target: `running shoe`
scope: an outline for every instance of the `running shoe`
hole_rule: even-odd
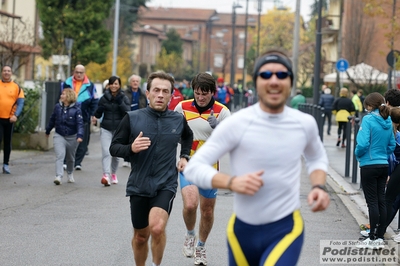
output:
[[[183,248],[183,252],[184,256],[189,257],[193,257],[195,248],[196,236],[194,235],[186,235],[185,238],[185,240]]]
[[[109,178],[107,174],[103,174],[103,176],[101,180],[101,184],[103,184],[105,186],[110,186],[110,182]]]
[[[194,261],[194,265],[207,265],[206,252],[206,248],[203,246],[199,247],[199,246],[195,248],[195,254]]]
[[[117,175],[116,174],[112,174],[111,176],[111,180],[112,184],[118,184],[118,183]]]
[[[73,173],[69,173],[71,174],[68,174],[68,181],[66,182],[70,183],[74,183],[75,181],[73,175]]]
[[[58,185],[62,184],[61,179],[61,177],[60,176],[56,176],[56,177],[54,181],[55,184]]]

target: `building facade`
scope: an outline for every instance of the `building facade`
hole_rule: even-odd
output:
[[[22,81],[28,79],[32,79],[35,67],[35,56],[41,53],[41,48],[36,44],[38,24],[38,15],[35,0],[0,0],[0,65],[9,65],[12,67],[15,78]]]
[[[218,76],[223,77],[226,81],[230,81],[232,48],[235,56],[234,63],[235,82],[240,82],[243,78],[244,54],[244,33],[246,25],[244,14],[236,14],[234,27],[232,22],[233,14],[229,13],[217,13],[216,10],[208,9],[149,7],[151,8],[139,10],[139,26],[135,27],[136,36],[134,38],[135,49],[134,50],[134,61],[147,64],[149,69],[155,64],[155,60],[161,49],[161,43],[166,38],[165,34],[170,28],[174,28],[180,35],[183,42],[183,58],[186,64],[188,64],[197,72],[209,71]],[[248,33],[247,40],[247,49],[250,47],[253,37]],[[232,47],[232,36],[233,28],[235,28],[235,48]],[[254,22],[246,24],[249,27],[255,27]],[[254,21],[256,21],[254,14],[249,16]],[[251,77],[247,75],[246,79],[250,81]]]

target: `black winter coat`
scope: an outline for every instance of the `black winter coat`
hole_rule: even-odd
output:
[[[129,196],[155,197],[160,190],[167,190],[176,193],[178,182],[178,171],[176,165],[176,156],[178,143],[181,142],[181,155],[189,155],[193,140],[193,133],[183,115],[175,111],[167,110],[159,112],[149,107],[128,112],[125,116],[114,134],[110,147],[110,152],[111,156],[125,158],[129,157],[131,164],[131,170],[126,189],[126,195]],[[143,136],[150,138],[151,144],[147,149],[134,154],[131,149],[131,145],[140,133],[143,132]]]
[[[332,111],[332,107],[335,100],[334,96],[330,94],[321,94],[320,96],[319,105],[322,107],[324,107],[324,112],[330,112]]]
[[[111,131],[115,131],[124,116],[126,112],[130,111],[130,106],[128,98],[124,94],[120,89],[115,97],[113,97],[109,89],[107,89],[102,96],[99,101],[97,109],[95,112],[94,116],[98,119],[103,116],[100,126],[105,129]]]

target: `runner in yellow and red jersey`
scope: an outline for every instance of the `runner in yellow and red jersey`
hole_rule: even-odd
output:
[[[180,173],[180,184],[183,201],[183,216],[187,231],[184,244],[183,251],[184,256],[189,257],[194,257],[194,265],[207,265],[205,243],[213,225],[214,217],[214,208],[216,200],[217,189],[206,190],[199,188],[186,180],[182,173]],[[194,92],[194,99],[186,100],[181,102],[175,107],[175,111],[182,113],[185,117],[189,126],[193,132],[193,143],[190,155],[193,155],[210,136],[213,130],[219,123],[230,115],[229,109],[224,105],[216,101],[213,96],[216,90],[216,83],[212,76],[207,73],[199,73],[192,79],[191,86]],[[196,214],[199,201],[201,214],[198,239],[197,245],[196,242],[196,235],[195,230]],[[215,166],[218,170],[218,161]]]

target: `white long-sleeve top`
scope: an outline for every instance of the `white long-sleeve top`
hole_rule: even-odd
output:
[[[238,176],[261,170],[265,171],[262,177],[264,184],[256,194],[252,196],[235,193],[234,198],[234,211],[239,219],[249,224],[257,225],[269,223],[279,220],[300,208],[300,179],[302,163],[301,159],[304,155],[308,174],[318,169],[327,172],[328,162],[326,152],[320,139],[316,122],[312,116],[286,106],[281,114],[272,114],[262,111],[259,103],[242,110],[232,115],[219,124],[205,144],[194,155],[184,170],[185,177],[200,187],[207,189],[212,188],[212,179],[218,171],[211,165],[226,153],[230,153],[230,163],[232,175]]]

